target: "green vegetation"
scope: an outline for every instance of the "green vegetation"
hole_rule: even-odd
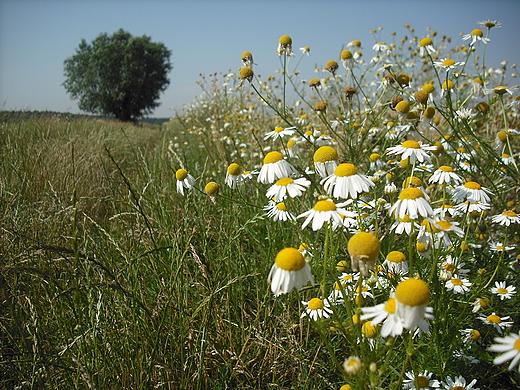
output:
[[[518,388],[518,367],[508,370],[509,361],[495,364],[497,337],[512,336],[511,351],[518,350],[518,307],[519,183],[518,91],[502,73],[488,70],[477,42],[450,48],[449,39],[429,30],[426,38],[416,36],[410,27],[410,36],[390,46],[378,41],[374,58],[362,61],[360,41],[351,41],[350,52],[326,63],[324,70],[307,81],[297,70],[308,48],[296,62],[292,58],[292,38],[283,35],[278,50],[282,71],[262,81],[252,69],[200,80],[205,93],[178,117],[160,125],[139,125],[96,118],[3,114],[0,129],[0,388],[184,389],[389,389],[439,387],[450,390]],[[279,158],[295,168],[291,177],[268,178],[264,170],[279,163],[280,172],[292,172]],[[295,281],[293,273],[310,269],[313,277]],[[253,67],[252,54],[244,51],[242,64]],[[218,183],[218,194],[204,192],[209,182]],[[299,189],[286,196],[281,191],[294,185]],[[295,290],[279,282],[293,278]],[[375,320],[373,312],[383,313],[386,318]]]

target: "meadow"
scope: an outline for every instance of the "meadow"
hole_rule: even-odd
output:
[[[131,124],[95,118],[48,115],[2,115],[0,136],[0,387],[8,389],[72,388],[91,389],[436,389],[461,390],[518,388],[520,350],[518,293],[519,257],[519,104],[516,68],[504,61],[498,69],[486,65],[486,45],[491,45],[496,21],[485,21],[455,46],[452,39],[429,29],[420,35],[410,26],[406,37],[374,29],[374,43],[351,41],[329,59],[311,59],[323,63],[312,75],[298,71],[313,49],[294,45],[290,36],[282,36],[272,52],[280,57],[280,67],[267,77],[255,74],[253,55],[245,50],[229,63],[237,71],[200,77],[201,95],[167,123],[161,125]]]

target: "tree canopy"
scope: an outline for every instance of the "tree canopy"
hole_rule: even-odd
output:
[[[135,37],[121,29],[110,36],[103,32],[89,44],[83,39],[76,50],[76,54],[64,60],[64,74],[67,80],[62,84],[73,99],[79,99],[78,105],[80,109],[88,112],[106,115],[112,115],[119,120],[128,121],[133,121],[151,112],[160,105],[158,101],[160,94],[169,86],[168,74],[172,67],[170,61],[171,52],[167,49],[163,43],[155,43],[146,35]]]

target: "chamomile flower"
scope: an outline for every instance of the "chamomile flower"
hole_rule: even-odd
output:
[[[517,90],[518,92],[519,86],[517,85],[512,87],[502,86],[497,86],[493,88],[485,88],[484,90],[484,94],[492,94],[503,95],[507,93],[508,94],[513,95]]]
[[[377,42],[377,43],[373,45],[372,49],[378,53],[382,53],[383,52],[388,51],[388,45],[384,42]]]
[[[480,213],[491,208],[490,207],[489,203],[482,202],[478,201],[471,201],[467,200],[464,202],[456,205],[455,208],[457,211],[463,214],[470,213]]]
[[[352,270],[356,272],[359,270],[362,276],[369,276],[369,268],[373,267],[379,255],[380,247],[380,243],[378,238],[374,234],[366,232],[359,232],[352,236],[348,241],[347,248],[351,261]]]
[[[419,46],[420,56],[424,56],[427,54],[431,55],[435,53],[436,51],[434,47],[433,46],[433,42],[431,38],[427,37],[425,37],[419,41]]]
[[[176,171],[176,188],[177,192],[184,196],[184,189],[191,189],[195,184],[195,180],[193,176],[188,173],[185,169],[180,169]]]
[[[247,67],[252,68],[254,63],[252,54],[248,51],[244,51],[241,56],[242,63],[243,63],[245,67]]]
[[[474,379],[468,384],[466,383],[466,379],[464,377],[460,376],[456,377],[453,379],[449,376],[446,377],[446,382],[441,382],[441,386],[442,386],[444,390],[479,390],[479,388],[473,387],[476,383],[477,381],[478,380]]]
[[[429,184],[452,185],[458,185],[462,184],[463,178],[455,172],[454,172],[453,168],[449,166],[440,166],[428,180]]]
[[[399,275],[407,274],[409,270],[408,263],[406,259],[406,255],[400,251],[390,251],[387,255],[382,265],[390,272],[394,274],[401,274]]]
[[[271,139],[274,140],[281,138],[285,136],[291,136],[295,133],[296,129],[296,127],[291,127],[285,128],[281,127],[277,127],[273,130],[265,134],[264,139],[265,140]]]
[[[488,348],[489,351],[494,352],[501,352],[502,354],[496,357],[493,361],[494,365],[499,365],[504,363],[509,360],[511,361],[508,367],[508,371],[512,369],[519,364],[520,360],[520,334],[512,333],[505,337],[497,337],[494,339],[495,343]],[[520,372],[520,365],[519,370]]]
[[[478,113],[473,113],[472,109],[470,108],[464,108],[456,111],[457,119],[460,121],[468,121],[474,118],[477,114]]]
[[[338,155],[337,150],[330,146],[322,146],[316,150],[313,157],[314,163],[315,168],[317,172],[322,178],[326,178],[334,173],[335,170],[338,165]]]
[[[277,151],[274,151],[267,154],[264,158],[263,163],[264,163],[260,170],[258,177],[258,182],[265,184],[273,183],[277,180],[290,177],[296,175],[297,173],[296,169],[287,161],[286,161],[281,153]]]
[[[518,216],[518,214],[511,210],[506,210],[500,214],[492,217],[491,220],[494,223],[500,224],[502,226],[509,226],[512,224],[520,224],[520,216]]]
[[[356,62],[351,51],[347,49],[346,49],[342,51],[340,56],[343,66],[346,70],[352,70],[356,64]]]
[[[391,147],[386,150],[387,154],[398,155],[403,160],[410,158],[410,163],[414,163],[416,160],[422,163],[422,162],[426,161],[431,162],[430,157],[428,153],[436,149],[436,146],[425,145],[419,142],[412,140],[408,140],[399,145]]]
[[[292,39],[289,35],[284,35],[279,38],[277,53],[280,56],[284,55],[285,56],[293,56],[294,54],[292,48]]]
[[[381,337],[393,337],[402,334],[403,328],[402,321],[396,315],[396,301],[393,295],[384,303],[371,307],[363,307],[361,319],[363,321],[370,319],[373,326],[383,322],[381,333]]]
[[[299,289],[309,283],[314,284],[314,279],[311,273],[310,266],[305,260],[303,255],[297,248],[288,247],[281,250],[278,254],[268,276],[268,283],[270,283],[273,294],[278,295],[287,293],[293,290],[294,288]]]
[[[488,189],[482,186],[478,183],[473,181],[469,181],[464,184],[458,186],[453,189],[452,194],[453,199],[458,202],[467,200],[471,202],[477,201],[484,203],[490,203],[490,199],[489,195],[495,195]]]
[[[267,206],[264,206],[263,209],[267,212],[267,216],[275,221],[275,222],[279,220],[282,221],[286,221],[290,220],[295,221],[297,217],[287,209],[285,202],[280,202],[270,201]]]
[[[298,49],[302,52],[302,54],[309,56],[310,56],[310,48],[309,46],[305,46]]]
[[[433,213],[431,206],[425,198],[425,194],[420,188],[406,188],[401,191],[398,201],[390,208],[389,213],[395,215],[395,218],[403,218],[406,214],[411,219],[416,219],[420,216],[425,218],[431,216]]]
[[[492,325],[501,335],[503,332],[503,330],[513,325],[513,322],[509,321],[505,321],[511,318],[509,316],[501,317],[497,315],[495,314],[497,313],[491,313],[493,314],[487,316],[483,315],[481,315],[477,318],[480,320],[485,324]]]
[[[327,199],[323,200],[318,200],[312,209],[301,214],[296,218],[306,218],[301,228],[304,229],[312,222],[312,229],[316,231],[322,228],[324,224],[331,223],[332,229],[339,227],[344,225],[343,217],[352,218],[358,215],[357,214],[342,208],[351,203],[346,202],[335,204],[331,199]]]
[[[305,178],[299,178],[295,179],[289,178],[280,179],[267,190],[266,196],[269,198],[273,198],[276,203],[283,200],[288,196],[292,198],[304,195],[303,194],[311,184],[311,182]]]
[[[368,177],[362,174],[358,173],[358,169],[355,165],[348,163],[344,163],[337,166],[333,174],[321,181],[326,192],[331,196],[335,198],[349,198],[356,199],[359,194],[370,191],[374,184]]]
[[[445,286],[448,291],[453,291],[454,294],[464,294],[469,291],[472,284],[468,279],[455,277],[450,279],[446,282]]]
[[[418,326],[423,332],[428,332],[428,325],[423,318],[432,319],[431,310],[427,305],[430,295],[430,290],[427,284],[422,279],[410,278],[403,281],[398,284],[395,291],[396,305],[396,315],[402,322],[404,329],[413,330]]]
[[[451,59],[445,58],[434,62],[434,66],[445,71],[448,71],[453,70],[460,66],[464,65],[464,62],[455,62],[455,61]]]
[[[302,301],[302,303],[305,307],[305,309],[301,315],[301,318],[304,318],[306,316],[315,321],[321,318],[327,318],[334,312],[330,308],[330,304],[327,299],[314,298],[309,301]]]
[[[412,229],[414,221],[407,215],[402,216],[404,217],[397,217],[397,219],[392,225],[390,229],[395,231],[396,234],[401,234],[405,233],[409,235],[411,234]]]
[[[405,379],[403,379],[403,389],[417,390],[421,389],[422,390],[427,390],[436,389],[440,387],[440,383],[438,380],[432,379],[433,374],[425,369],[423,372],[416,375],[412,372],[405,372]]]
[[[228,166],[226,173],[225,183],[232,189],[236,189],[238,184],[242,181],[242,168],[239,164],[235,163],[233,163]]]
[[[481,335],[481,334],[478,330],[469,328],[471,329],[464,329],[459,332],[463,335],[464,339],[464,343],[469,343],[474,342],[480,339]]]
[[[475,43],[480,42],[486,44],[491,40],[488,38],[484,37],[484,35],[481,29],[475,29],[470,32],[472,33],[467,34],[462,37],[463,40],[470,40],[471,38],[470,46],[473,46]]]
[[[494,28],[500,28],[502,24],[501,22],[493,20],[487,19],[489,20],[477,22],[479,23],[478,24],[489,29]]]
[[[344,360],[343,367],[346,373],[350,375],[357,375],[361,370],[363,366],[363,365],[360,358],[356,356],[351,356]]]
[[[456,235],[461,238],[464,237],[464,231],[459,227],[459,223],[454,221],[450,221],[445,219],[438,220],[434,220],[433,226],[435,230],[435,239],[440,246],[441,242],[446,248],[452,245],[452,243],[448,233],[452,233]]]
[[[516,293],[516,287],[512,286],[507,286],[506,282],[504,281],[500,282],[496,281],[495,286],[490,289],[491,293],[496,294],[502,300],[507,299],[511,299]]]
[[[498,242],[491,242],[489,246],[492,251],[500,252],[505,251],[510,251],[515,249],[515,246],[511,245],[504,245],[504,243],[500,242],[496,241]]]

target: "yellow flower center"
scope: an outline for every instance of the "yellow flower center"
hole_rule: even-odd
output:
[[[389,298],[385,304],[385,311],[392,314],[395,313],[396,307],[395,299],[393,298]]]
[[[274,132],[279,133],[285,129],[282,127],[276,127],[274,130]]]
[[[497,291],[499,294],[507,294],[508,292],[508,290],[504,288],[498,288]]]
[[[429,382],[428,378],[418,375],[415,380],[417,384],[419,389],[425,388],[429,386]]]
[[[487,316],[487,321],[491,323],[498,324],[502,322],[500,317],[495,314],[494,314]]]
[[[440,166],[439,169],[445,172],[453,172],[453,168],[449,166]]]
[[[291,37],[287,35],[284,35],[279,38],[279,43],[283,45],[292,45],[292,39]]]
[[[455,86],[455,85],[452,80],[448,80],[442,83],[442,89],[446,90],[450,90],[454,88]]]
[[[252,57],[252,54],[248,51],[244,51],[241,56],[241,59],[244,59]]]
[[[341,53],[341,59],[343,60],[347,60],[352,58],[353,56],[350,50],[343,50]]]
[[[410,200],[414,200],[420,198],[424,198],[424,194],[419,188],[415,188],[411,187],[413,188],[407,188],[402,190],[399,196],[399,200],[410,199]]]
[[[508,211],[505,211],[501,214],[509,217],[517,217],[517,214],[514,212],[510,210],[506,210]]]
[[[253,74],[253,70],[249,67],[242,67],[241,69],[240,67],[239,78],[241,79],[245,79],[252,78]]]
[[[376,336],[377,330],[376,326],[371,324],[373,323],[370,321],[366,321],[368,322],[363,323],[362,328],[362,332],[364,336],[368,338],[372,338]]]
[[[284,202],[281,202],[276,204],[277,209],[283,211],[287,211],[287,210],[286,206]]]
[[[184,169],[180,169],[176,171],[176,179],[179,181],[183,181],[188,176],[188,172]]]
[[[397,251],[392,251],[387,255],[386,259],[391,262],[396,263],[401,263],[406,261],[406,257],[403,252]]]
[[[314,162],[320,162],[325,163],[325,162],[338,160],[338,154],[336,150],[332,147],[330,146],[323,146],[319,148],[318,148],[314,154]]]
[[[354,165],[350,163],[341,163],[335,170],[334,175],[339,177],[343,177],[355,175],[358,173],[358,168]]]
[[[419,43],[419,46],[422,47],[428,46],[433,44],[432,39],[428,37],[421,39]]]
[[[484,298],[479,298],[478,301],[481,307],[481,308],[486,309],[490,306],[490,299],[487,297],[482,297]]]
[[[474,341],[478,340],[480,337],[480,332],[478,330],[474,329],[472,329],[469,334],[470,338]]]
[[[422,85],[422,90],[430,94],[431,93],[435,90],[435,87],[431,84],[428,83],[423,86]]]
[[[468,188],[469,189],[477,190],[481,190],[481,185],[476,182],[471,181],[464,183],[464,187]]]
[[[428,285],[423,280],[419,279],[409,278],[399,283],[395,291],[395,297],[400,303],[404,305],[413,307],[425,305],[428,302],[430,293]]]
[[[323,200],[316,202],[316,203],[313,208],[316,211],[324,211],[322,212],[328,211],[332,211],[336,210],[336,206],[334,202],[329,200]]]
[[[210,196],[213,196],[217,194],[219,190],[219,186],[218,183],[214,182],[210,182],[206,184],[205,189],[206,194]]]
[[[443,231],[448,230],[452,227],[452,225],[449,221],[443,220],[437,221],[435,225]]]
[[[508,136],[508,134],[506,130],[502,130],[497,133],[497,137],[500,141],[505,142]]]
[[[305,262],[304,257],[301,252],[300,252],[295,248],[289,247],[281,250],[277,255],[275,261],[277,267],[287,271],[297,271],[301,269],[305,266]]]
[[[275,151],[268,153],[264,158],[264,164],[276,163],[277,162],[283,160],[283,156],[280,152],[276,151]]]
[[[378,238],[373,234],[366,232],[359,232],[351,237],[348,242],[348,246],[347,247],[349,255],[353,258],[359,258],[360,260],[368,262],[373,261],[378,257],[380,249],[380,242]]]
[[[452,284],[457,286],[461,286],[463,285],[463,281],[461,279],[457,278],[452,278],[454,279],[451,279]]]
[[[350,42],[353,46],[355,46],[360,47],[361,45],[361,41],[359,40],[354,40]]]
[[[405,223],[410,223],[412,221],[410,217],[409,216],[405,214],[403,217],[404,218],[398,217],[398,222]]]
[[[410,108],[410,104],[408,101],[404,100],[402,100],[395,106],[395,110],[401,113],[406,114],[409,112]]]
[[[455,63],[455,61],[450,59],[447,59],[442,62],[443,67],[444,66],[453,66]]]
[[[452,390],[466,390],[466,387],[460,386],[455,386],[450,389]]]
[[[518,338],[514,343],[513,345],[514,349],[515,349],[520,352],[520,338]]]
[[[279,179],[275,184],[278,186],[286,186],[290,184],[294,183],[294,180],[290,178],[281,178],[283,179]]]
[[[436,111],[434,106],[429,106],[428,107],[427,106],[423,112],[423,116],[429,119],[432,119],[434,116]]]
[[[483,31],[480,29],[474,29],[473,31],[472,29],[471,35],[476,36],[483,37]]]
[[[324,304],[322,299],[318,298],[314,298],[310,300],[308,304],[308,308],[311,310],[319,310],[324,308]]]
[[[289,149],[295,146],[296,145],[296,141],[295,141],[291,139],[291,141],[290,139],[287,143],[287,146]]]
[[[228,174],[233,176],[237,176],[241,174],[242,169],[240,165],[235,163],[231,163],[233,164],[230,164],[227,170]]]
[[[376,153],[372,153],[369,158],[370,162],[374,162],[378,161],[381,157],[380,154]]]
[[[418,149],[420,148],[420,144],[416,141],[412,140],[407,140],[402,143],[402,147],[407,148]]]

